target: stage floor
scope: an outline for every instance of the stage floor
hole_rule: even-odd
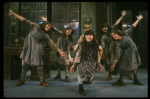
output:
[[[123,86],[116,86],[112,85],[112,83],[117,81],[120,73],[117,74],[112,76],[112,80],[108,81],[105,81],[105,79],[108,75],[108,72],[103,69],[101,72],[96,71],[95,74],[94,78],[91,85],[84,85],[84,88],[87,94],[88,95],[83,96],[79,94],[78,89],[77,74],[76,70],[74,73],[69,73],[68,75],[71,80],[69,83],[64,81],[65,77],[65,72],[63,69],[61,72],[61,76],[62,76],[60,80],[53,80],[53,78],[57,75],[57,71],[56,70],[52,70],[50,71],[51,75],[51,77],[45,80],[51,86],[47,87],[40,86],[40,81],[30,81],[30,76],[31,72],[32,71],[28,70],[26,80],[25,85],[17,87],[15,87],[15,84],[20,80],[4,80],[3,83],[3,97],[10,98],[24,98],[28,97],[33,98],[31,97],[44,98],[80,98],[78,97],[85,98],[83,97],[92,98],[100,98],[104,97],[108,98],[121,97],[138,97],[136,98],[143,97],[148,97],[148,70],[138,70],[138,78],[144,85],[142,86],[133,84],[133,80],[130,80],[126,77],[124,77],[124,81],[125,85]]]

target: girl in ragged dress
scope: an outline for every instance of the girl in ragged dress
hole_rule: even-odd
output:
[[[73,51],[75,51],[79,48],[78,47],[81,43],[83,41],[84,35],[81,35],[78,41],[77,40],[77,44],[74,46],[73,47]],[[91,80],[94,78],[94,74],[90,79],[89,77],[84,79],[83,84],[92,84]],[[90,30],[90,25],[89,24],[85,24],[83,28],[83,31],[86,32],[88,30]],[[103,51],[101,46],[99,44],[100,56],[100,60],[103,52]]]
[[[64,32],[57,30],[54,26],[52,29],[56,34],[57,32],[58,38],[59,36],[57,43],[57,47],[62,51],[66,52],[66,59],[62,59],[60,55],[58,54],[60,53],[56,53],[57,57],[57,67],[58,73],[54,79],[54,80],[59,79],[61,79],[61,75],[60,70],[61,72],[61,67],[64,66],[65,68],[65,80],[66,82],[70,82],[71,81],[68,76],[68,74],[69,68],[68,68],[71,64],[72,62],[73,64],[73,58],[71,57],[70,50],[71,46],[71,42],[73,42],[73,37],[74,31],[72,27],[67,27]]]
[[[126,12],[124,9],[121,13],[121,17],[116,21],[114,25],[110,27],[109,25],[105,23],[106,24],[103,24],[102,28],[102,32],[103,34],[101,40],[101,45],[103,49],[103,53],[104,51],[103,55],[105,58],[105,63],[104,64],[105,70],[109,72],[109,74],[105,80],[107,80],[107,81],[112,79],[112,76],[113,72],[110,72],[110,66],[112,65],[114,57],[114,52],[113,54],[110,50],[110,47],[113,41],[111,37],[111,32],[115,29],[116,29],[117,26],[121,21],[126,14]],[[133,80],[131,75],[124,75],[126,76],[130,79]],[[115,69],[115,70],[117,74],[117,70],[116,69],[118,68],[118,64]]]
[[[113,39],[113,40],[117,41],[115,46],[112,47],[112,49],[115,48],[115,54],[114,61],[110,68],[110,71],[113,71],[117,61],[119,62],[120,73],[120,77],[117,82],[116,82],[111,85],[124,85],[123,79],[124,77],[124,75],[129,75],[133,74],[134,76],[134,84],[140,85],[144,85],[137,79],[137,69],[140,64],[141,66],[141,60],[136,45],[130,37],[130,34],[137,25],[139,22],[143,17],[144,16],[141,15],[137,16],[137,20],[132,24],[130,28],[125,31],[124,30],[121,34],[121,31],[117,29],[113,31],[112,31],[111,35]]]
[[[86,95],[86,91],[85,93],[83,86],[83,82],[84,78],[91,77],[93,77],[95,71],[98,66],[99,73],[101,70],[102,66],[100,64],[100,59],[99,59],[100,57],[98,49],[99,49],[98,42],[96,40],[95,33],[91,30],[89,30],[85,32],[83,40],[81,44],[80,44],[76,54],[75,59],[73,64],[74,65],[70,67],[70,72],[74,72],[75,66],[77,67],[77,75],[79,87],[79,93],[82,95]]]
[[[61,51],[66,52],[66,59],[62,59],[60,55],[58,54],[60,53],[56,53],[57,58],[56,56],[57,63],[56,65],[57,67],[58,73],[54,79],[54,80],[61,79],[61,74],[60,70],[61,72],[61,67],[65,67],[65,80],[66,82],[70,82],[71,81],[68,76],[68,70],[69,72],[68,68],[71,64],[72,62],[73,64],[73,58],[71,57],[70,50],[71,46],[71,42],[73,42],[73,37],[74,31],[72,27],[67,27],[64,32],[60,31],[56,28],[53,26],[52,25],[51,30],[58,35],[57,47],[61,50]],[[42,20],[47,22],[47,16],[46,18],[43,16],[41,16],[41,18]]]
[[[29,33],[25,39],[23,49],[21,53],[20,57],[22,60],[22,68],[21,77],[20,81],[15,85],[17,86],[24,85],[25,83],[25,79],[26,73],[30,65],[31,66],[35,66],[37,67],[40,79],[40,85],[45,86],[50,86],[45,81],[43,73],[44,57],[43,49],[42,45],[42,41],[47,41],[48,44],[54,51],[58,51],[59,53],[62,57],[65,56],[65,53],[62,53],[62,52],[51,39],[47,33],[51,28],[51,23],[47,22],[45,22],[39,26],[38,24],[34,23],[19,15],[15,13],[11,10],[9,10],[8,15],[11,16],[11,15],[13,16],[29,27],[31,29]]]

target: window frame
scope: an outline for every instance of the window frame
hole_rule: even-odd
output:
[[[70,4],[69,3],[70,7],[67,9],[64,9],[60,7],[61,8],[56,9],[58,8],[53,8],[53,1],[51,4],[51,14],[52,15],[53,10],[59,10],[60,12],[59,16],[60,14],[60,19],[58,20],[53,20],[52,17],[54,16],[51,16],[51,24],[52,22],[52,24],[56,22],[58,22],[59,26],[59,27],[60,28],[56,27],[57,28],[61,31],[64,32],[63,28],[62,30],[63,23],[66,23],[64,22],[69,23],[75,22],[74,21],[72,19],[72,14],[71,16],[72,12],[72,11],[77,10],[78,10],[78,20],[76,22],[80,22],[78,24],[79,28],[78,31],[79,29],[78,34],[74,34],[74,36],[78,37],[77,40],[78,40],[81,34],[81,2],[78,2],[78,8],[71,8],[71,3],[72,3],[74,2],[69,2]],[[70,20],[68,21],[61,20],[62,10],[68,10],[69,9],[70,13]],[[76,39],[75,41],[74,39],[73,43],[77,43]],[[53,34],[52,32],[50,36],[52,37],[53,40],[52,34],[53,36]],[[53,38],[56,39],[56,37]],[[61,7],[61,2],[60,5]]]

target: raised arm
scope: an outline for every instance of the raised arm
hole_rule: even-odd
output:
[[[111,73],[113,70],[114,72],[114,68],[118,60],[120,59],[121,55],[121,46],[118,42],[115,49],[115,55],[113,63],[110,68]]]
[[[131,27],[126,30],[125,29],[125,34],[129,36],[130,36],[131,31],[132,32],[139,22],[143,17],[144,16],[140,15],[135,17],[137,17],[137,19],[131,26]]]
[[[49,36],[47,40],[48,42],[48,44],[51,49],[56,52],[58,51],[58,53],[62,56],[60,57],[66,59],[66,54],[65,56],[66,52],[62,52],[52,40]]]
[[[137,20],[132,24],[135,28],[139,22],[143,17],[144,16],[140,15],[135,17],[137,17]]]
[[[78,40],[76,45],[72,47],[74,52],[76,51],[78,47],[81,43],[83,40],[83,36],[85,35],[81,35],[79,39],[80,40]]]
[[[71,73],[74,72],[75,67],[79,62],[80,64],[82,50],[82,45],[80,43],[79,48],[77,51],[73,64],[70,68],[70,70],[69,70]]]
[[[24,18],[25,20],[25,18],[17,14],[11,10],[9,9],[8,15],[11,16],[11,15],[18,19],[18,20],[22,21]]]
[[[53,26],[52,25],[51,30],[57,34],[57,36],[60,36],[63,32],[57,29],[57,28]],[[46,22],[47,22],[47,17],[44,17],[42,14],[41,19]]]
[[[56,33],[58,37],[64,33],[56,28],[57,27],[52,26],[51,29],[52,31]]]
[[[42,14],[41,19],[46,22],[47,22],[47,17],[44,17]]]
[[[39,25],[35,23],[30,21],[31,20],[28,20],[25,18],[17,14],[11,10],[9,10],[8,15],[11,16],[12,15],[26,25],[30,28],[33,28],[35,26],[39,27]]]
[[[115,25],[118,25],[122,19],[126,14],[126,11],[124,9],[121,13],[121,17],[116,21]]]

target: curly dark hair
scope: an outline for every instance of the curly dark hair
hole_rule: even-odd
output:
[[[40,26],[40,30],[44,32],[44,33],[48,33],[50,31],[45,31],[45,27],[48,23],[49,24],[52,26],[53,25],[49,22],[43,22]]]
[[[94,54],[94,60],[97,61],[98,55],[98,42],[97,42],[95,34],[93,30],[87,30],[84,35],[83,41],[82,44],[82,55],[81,53],[82,57],[82,60],[86,61],[87,59],[87,53],[88,49],[87,42],[85,38],[86,35],[93,35],[93,40],[89,43],[93,46]]]
[[[108,35],[110,35],[111,29],[111,28],[107,23],[103,23],[102,25],[102,29],[104,27],[108,27]],[[102,34],[103,32],[101,28]]]
[[[114,42],[118,40],[114,40],[112,36],[111,35],[112,40],[113,40],[110,45],[110,52],[114,53],[115,51],[116,46],[116,42]],[[111,33],[114,33],[119,35],[120,36],[124,36],[125,35],[125,31],[122,32],[118,29],[113,30]]]
[[[119,35],[120,36],[121,36],[125,35],[125,31],[121,32],[121,30],[117,29],[114,30],[110,33],[114,33]]]
[[[73,42],[73,35],[75,31],[74,30],[72,27],[67,27],[63,33],[63,37],[66,37],[66,31],[70,29],[72,30],[72,32],[70,36],[69,37],[70,41]]]

